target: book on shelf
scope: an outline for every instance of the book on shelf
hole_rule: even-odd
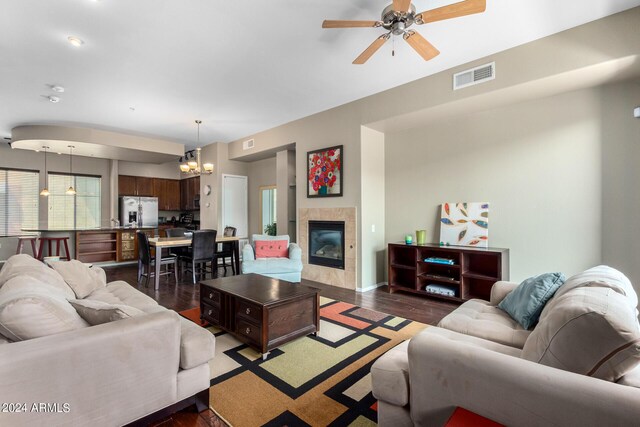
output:
[[[424,262],[431,263],[449,265],[454,265],[455,263],[453,259],[442,258],[438,257],[429,257],[424,259]]]
[[[447,286],[436,284],[430,284],[425,287],[425,291],[431,293],[439,295],[443,295],[453,297],[455,297],[456,292],[455,288],[454,288]]]

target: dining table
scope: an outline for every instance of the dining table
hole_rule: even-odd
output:
[[[154,276],[155,290],[159,290],[161,261],[162,255],[162,249],[168,248],[185,247],[191,246],[192,240],[191,236],[187,235],[183,237],[163,237],[149,238],[149,243],[151,247],[155,248],[155,274]],[[235,269],[237,275],[240,271],[239,252],[239,237],[234,237],[216,236],[216,244],[221,243],[233,243],[232,262],[235,263]]]

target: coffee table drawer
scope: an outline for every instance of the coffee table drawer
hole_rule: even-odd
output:
[[[220,324],[220,313],[219,308],[208,304],[204,302],[202,304],[202,318],[210,323],[217,325]]]
[[[219,292],[206,286],[201,286],[201,299],[205,302],[218,306],[220,304],[221,296]]]
[[[261,328],[254,324],[246,321],[242,319],[236,319],[236,334],[237,334],[250,340],[259,346],[261,343]]]
[[[238,300],[237,305],[236,314],[247,318],[252,319],[258,322],[262,322],[262,308],[255,304],[248,302],[244,300]]]

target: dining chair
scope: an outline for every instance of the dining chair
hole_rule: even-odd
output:
[[[233,261],[234,251],[235,242],[223,242],[221,245],[221,250],[217,252],[218,258],[222,260],[222,264],[217,267],[223,267],[225,276],[227,272],[227,266],[231,266],[233,274],[234,275],[236,274],[235,265]],[[234,227],[228,226],[224,230],[224,237],[235,237],[238,230]],[[229,258],[229,264],[226,263],[226,258]]]
[[[209,271],[213,278],[217,277],[217,269],[215,268],[217,264],[217,243],[216,245],[217,230],[201,230],[197,231],[193,231],[192,236],[191,252],[187,255],[180,257],[187,265],[186,271],[191,271],[192,277],[192,283],[196,284],[196,271],[199,276],[206,275]],[[211,267],[207,268],[207,263],[211,263]]]
[[[145,286],[147,288],[150,277],[155,276],[155,257],[152,256],[148,235],[142,232],[137,232],[138,244],[138,283],[140,283],[142,277],[146,277]],[[167,275],[171,274],[168,267],[169,265],[173,264],[176,286],[178,283],[178,256],[171,254],[170,255],[162,257],[160,264],[167,266],[165,272],[161,272],[160,275]]]

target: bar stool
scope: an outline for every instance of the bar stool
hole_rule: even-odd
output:
[[[18,243],[17,247],[16,254],[19,254],[23,253],[24,247],[25,242],[30,242],[34,258],[38,259],[38,251],[36,245],[37,240],[39,236],[31,235],[26,236],[18,236]]]
[[[43,260],[44,250],[44,245],[46,241],[48,244],[48,255],[51,256],[60,256],[60,251],[61,247],[60,243],[63,242],[64,246],[64,250],[65,256],[60,257],[60,260],[71,260],[70,253],[68,246],[69,237],[40,237],[40,246],[38,252],[38,259]],[[56,246],[56,251],[55,255],[52,254],[52,244],[55,240]]]

